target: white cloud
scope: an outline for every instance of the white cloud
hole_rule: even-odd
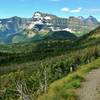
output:
[[[73,10],[70,9],[66,7],[65,7],[60,10],[63,12],[65,12],[76,13],[80,12],[82,9],[82,8],[73,9]]]
[[[60,9],[62,10],[60,11],[65,12],[74,13],[78,13],[82,11],[85,12],[100,12],[100,8],[96,8],[92,9],[93,8],[89,9],[84,9],[80,7],[76,9],[72,9],[65,7],[64,7]]]
[[[64,7],[64,8],[61,9],[61,11],[65,12],[69,12],[70,11],[69,8]]]
[[[73,10],[69,11],[72,13],[77,13],[81,11],[82,9],[83,8],[78,8]]]

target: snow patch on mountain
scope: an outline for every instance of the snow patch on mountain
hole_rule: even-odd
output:
[[[75,32],[68,28],[66,28],[61,30],[66,31],[73,33],[75,33]]]
[[[10,23],[13,21],[11,20],[6,21],[9,23]]]
[[[47,28],[51,30],[49,31],[68,31],[74,33],[76,33],[80,32],[81,29],[81,32],[84,32],[85,29],[86,31],[89,29],[86,29],[86,26],[91,26],[87,24],[88,22],[91,23],[92,27],[94,24],[95,21],[96,23],[96,19],[92,17],[90,17],[86,19],[85,18],[81,16],[77,17],[73,17],[73,16],[68,18],[68,19],[58,17],[51,14],[44,13],[40,12],[35,12],[32,18],[32,20],[30,24],[28,25],[28,29],[33,29],[31,28],[38,30],[36,31],[41,31],[41,29],[43,33],[44,28]],[[81,23],[82,27],[80,25]]]
[[[49,20],[53,19],[49,16],[45,16],[47,17],[44,17],[44,19]]]

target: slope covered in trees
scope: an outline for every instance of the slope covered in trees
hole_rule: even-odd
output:
[[[70,73],[70,71],[75,71],[78,67],[78,66],[86,64],[95,60],[96,59],[100,58],[100,41],[99,37],[95,39],[93,37],[92,41],[86,41],[85,38],[82,38],[76,41],[69,42],[64,40],[65,41],[44,41],[36,45],[34,44],[16,44],[16,46],[14,45],[4,46],[2,50],[4,51],[5,47],[8,48],[8,51],[2,52],[0,54],[0,80],[1,78],[0,85],[0,99],[3,100],[16,100],[21,99],[25,100],[25,98],[28,98],[30,100],[37,100],[38,96],[43,95],[41,94],[47,93],[49,85],[56,80],[60,79],[61,78]],[[98,34],[100,34],[100,31],[98,31]],[[92,34],[95,34],[95,30],[94,33]],[[13,47],[15,46],[16,48]],[[84,43],[83,41],[84,39]],[[19,52],[18,50],[19,48]]]

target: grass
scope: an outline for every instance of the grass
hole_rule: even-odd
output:
[[[95,69],[100,68],[100,58],[96,60],[91,63],[81,66],[79,66],[78,70],[75,72],[71,73],[67,76],[53,83],[49,86],[48,91],[47,93],[39,97],[38,100],[76,100],[77,96],[76,92],[75,90],[81,86],[81,82],[84,81],[85,81],[84,78],[91,70]]]

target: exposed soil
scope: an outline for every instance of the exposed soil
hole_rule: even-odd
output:
[[[78,89],[77,90],[78,99],[76,100],[100,100],[100,69],[95,69],[97,70],[94,70],[87,75],[85,79],[86,81],[82,83],[81,87]]]

